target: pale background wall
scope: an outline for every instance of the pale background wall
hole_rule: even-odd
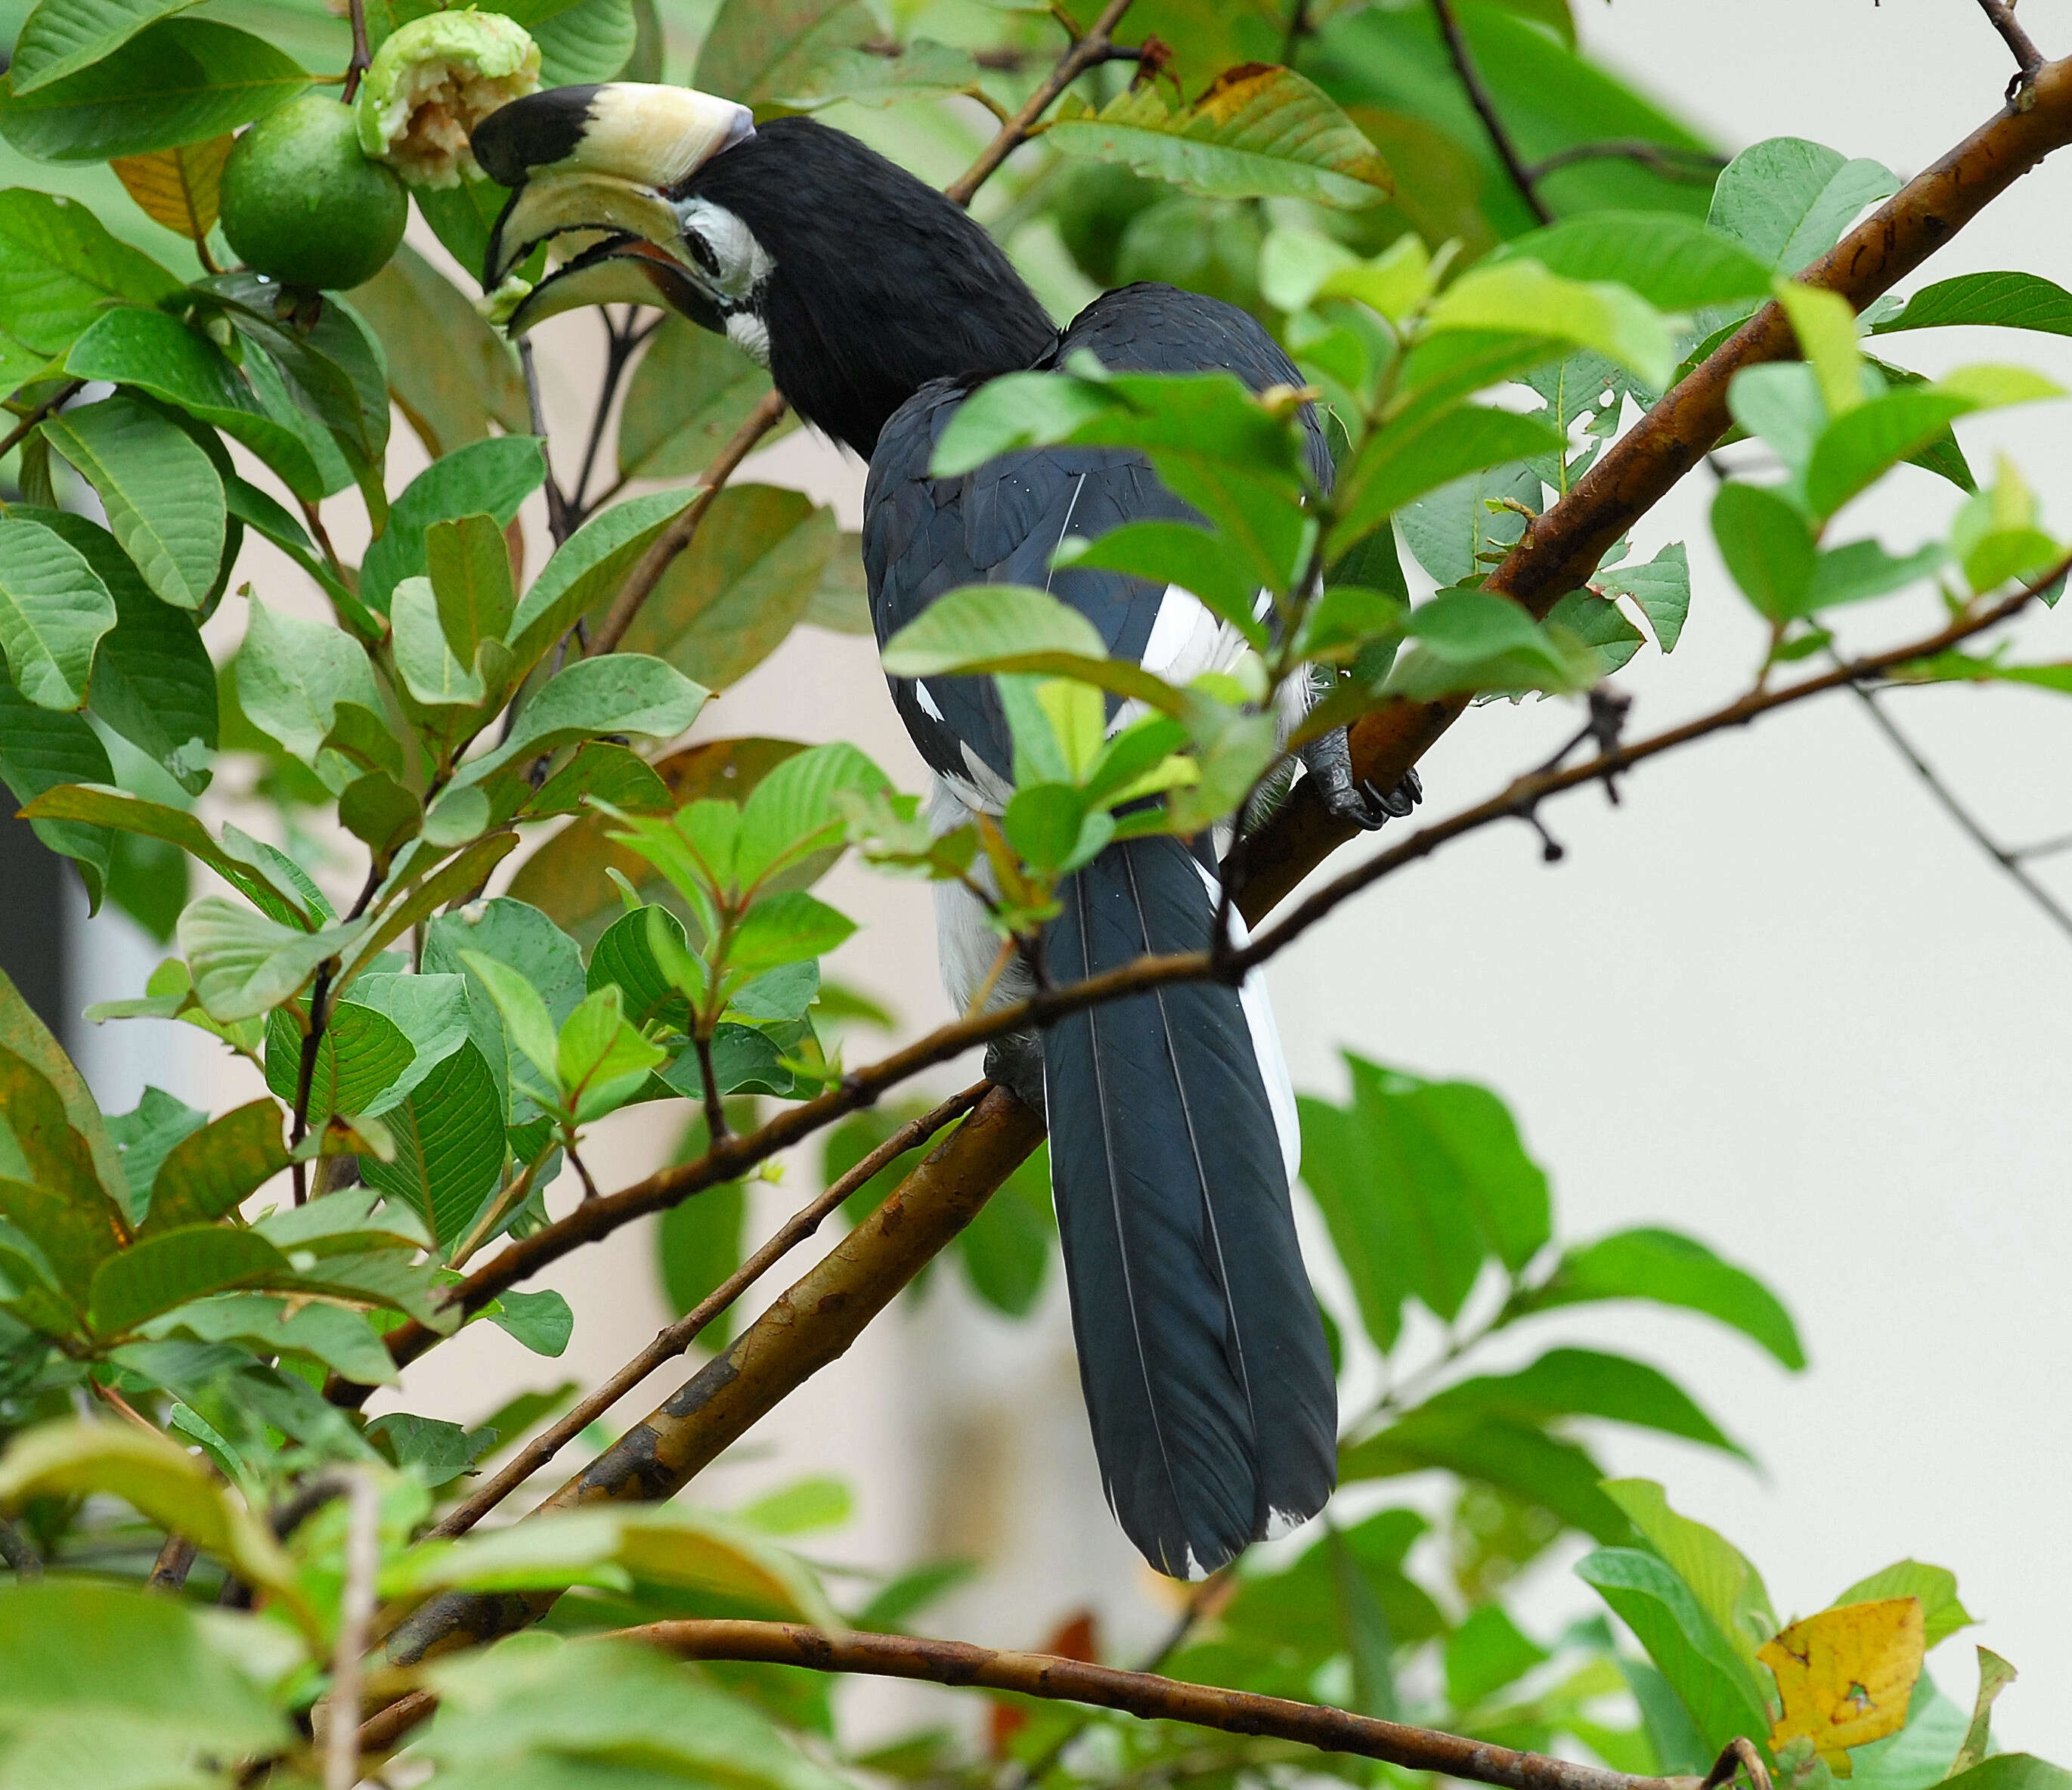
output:
[[[2010,1743],[2072,1753],[2072,1558],[2063,1490],[2072,1469],[2072,1317],[2061,1286],[2072,1242],[2066,1179],[2072,948],[1958,836],[1846,698],[1664,761],[1629,781],[1622,809],[1586,794],[1548,813],[1570,856],[1550,870],[1523,829],[1479,836],[1350,907],[1275,965],[1272,980],[1297,1085],[1337,1092],[1339,1047],[1501,1089],[1553,1175],[1567,1235],[1658,1220],[1692,1228],[1778,1286],[1799,1317],[1815,1365],[1797,1377],[1710,1326],[1642,1308],[1548,1322],[1515,1352],[1584,1334],[1669,1365],[1765,1463],[1758,1475],[1684,1446],[1607,1434],[1602,1455],[1617,1471],[1651,1474],[1759,1559],[1781,1610],[1813,1609],[1852,1579],[1906,1553],[1956,1567],[1980,1638],[2024,1669],[2000,1723]],[[1120,1656],[1163,1625],[1163,1594],[1112,1527],[1096,1492],[1058,1288],[1035,1325],[1001,1323],[950,1284],[885,1320],[706,1477],[701,1492],[720,1504],[808,1470],[841,1471],[859,1488],[859,1520],[815,1553],[878,1568],[948,1552],[989,1559],[986,1577],[939,1613],[940,1632],[1029,1645],[1075,1604],[1095,1603]],[[1775,134],[1808,134],[1911,174],[1990,113],[2007,70],[1999,42],[1963,0],[1862,5],[1741,0],[1725,7],[1577,0],[1585,39],[1735,148]],[[472,1420],[515,1388],[609,1372],[664,1319],[639,1228],[557,1270],[579,1319],[567,1360],[544,1363],[482,1326],[413,1371],[404,1398],[412,1409]],[[2072,830],[2067,715],[2043,695],[1956,689],[1909,694],[1901,711],[1959,788],[2012,840]],[[917,773],[861,642],[805,632],[710,711],[700,730],[853,738],[912,787]],[[1690,543],[1699,596],[1683,646],[1624,675],[1646,730],[1740,688],[1759,648],[1708,547],[1701,476],[1636,531],[1641,558],[1672,538]],[[940,1016],[926,911],[907,889],[841,870],[828,892],[867,924],[838,965],[919,1028]],[[2060,158],[1962,236],[1925,275],[2022,265],[2072,284],[2072,162]],[[1563,709],[1483,710],[1432,755],[1427,784],[1441,809],[1482,796],[1573,725]],[[96,1088],[118,1110],[150,1080],[220,1109],[239,1088],[151,1024],[88,1040]],[[2002,442],[2020,459],[2061,533],[2072,525],[2064,404],[1966,426],[1975,465]],[[796,436],[751,462],[746,475],[800,486],[857,522],[861,468],[832,450]],[[88,933],[81,1001],[136,992],[153,953],[118,918]],[[1955,494],[1910,472],[1860,517],[1899,549],[1942,525]],[[674,1121],[649,1112],[615,1121],[592,1161],[606,1184],[648,1167]],[[576,423],[594,343],[577,319],[541,346],[555,414]],[[1559,1562],[1531,1587],[1526,1609],[1546,1629],[1589,1604]],[[1927,615],[1913,599],[1851,615],[1852,638],[1880,638]],[[1924,368],[2012,352],[1983,335],[1919,344]],[[299,602],[294,574],[255,549],[248,570],[269,601]],[[1968,1635],[1937,1656],[1945,1688],[1969,1702]],[[2067,345],[2025,337],[2017,352],[2072,381]],[[922,1693],[872,1693],[870,1724],[894,1726]],[[804,1161],[760,1204],[767,1224],[811,1181]],[[677,1382],[666,1372],[618,1415],[628,1422]],[[2057,9],[2026,22],[2050,46],[2072,22]],[[2064,655],[2039,628],[2036,656]]]

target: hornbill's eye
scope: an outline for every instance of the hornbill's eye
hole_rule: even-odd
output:
[[[513,192],[491,236],[483,278],[493,291],[537,244],[567,232],[603,232],[603,239],[575,257],[523,301],[508,326],[515,336],[552,315],[580,306],[618,301],[668,305],[713,327],[722,327],[704,282],[719,276],[719,262],[709,243],[686,232],[669,195],[704,163],[754,134],[746,107],[694,90],[635,82],[551,89],[514,101],[488,116],[474,132],[471,145],[481,167]]]

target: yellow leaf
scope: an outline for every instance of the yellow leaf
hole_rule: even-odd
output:
[[[1773,1751],[1801,1735],[1808,1738],[1838,1777],[1851,1775],[1844,1750],[1893,1734],[1903,1726],[1925,1651],[1925,1622],[1920,1599],[1909,1597],[1830,1609],[1791,1624],[1758,1649],[1757,1657],[1774,1673],[1784,1711],[1769,1736]]]
[[[227,133],[210,141],[113,160],[110,165],[131,196],[153,220],[183,237],[198,241],[205,237],[218,220],[221,171],[234,141]]]

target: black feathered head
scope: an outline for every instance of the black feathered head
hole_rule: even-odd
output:
[[[769,368],[778,387],[805,420],[866,455],[890,414],[931,378],[985,377],[1029,365],[1053,344],[1055,331],[1039,303],[985,230],[944,196],[853,138],[804,117],[780,117],[754,128],[745,108],[686,89],[619,83],[545,91],[501,108],[474,132],[473,150],[486,172],[514,191],[492,237],[483,282],[493,290],[538,242],[569,232],[604,232],[524,299],[510,319],[514,335],[567,308],[615,301],[664,305],[731,339]]]

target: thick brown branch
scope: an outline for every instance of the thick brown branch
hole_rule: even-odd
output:
[[[787,1253],[811,1237],[844,1200],[898,1157],[923,1143],[976,1105],[990,1084],[981,1081],[904,1125],[787,1220],[730,1276],[677,1323],[661,1330],[648,1347],[513,1456],[510,1462],[429,1532],[431,1537],[448,1537],[464,1533],[665,1361],[682,1355],[701,1332]]]
[[[980,187],[1026,138],[1045,111],[1075,79],[1090,68],[1110,59],[1110,35],[1127,10],[1132,0],[1109,0],[1090,29],[1073,43],[1022,106],[1008,118],[970,167],[943,191],[960,206],[968,206]]]
[[[1511,138],[1472,56],[1450,0],[1432,0],[1434,12],[1455,72],[1491,141],[1494,148],[1515,187],[1540,224],[1551,224],[1554,218],[1537,193],[1535,173],[1523,162]]]
[[[997,1187],[1042,1141],[1042,1122],[1004,1089],[990,1089],[960,1129],[922,1162],[877,1210],[686,1385],[539,1508],[544,1512],[610,1501],[660,1501],[668,1498],[805,1379],[843,1354],[871,1319],[969,1222]],[[555,1592],[500,1594],[449,1593],[434,1599],[398,1626],[388,1644],[389,1661],[401,1665],[524,1626],[554,1603]]]
[[[1606,550],[1703,459],[1729,426],[1726,389],[1741,368],[1793,356],[1797,345],[1778,307],[1769,303],[1606,451],[1568,494],[1531,524],[1488,583],[1543,616],[1563,595],[1586,583]],[[1906,186],[1800,276],[1805,283],[1839,293],[1859,311],[1916,269],[2023,174],[2072,139],[2072,58],[2043,64],[2019,108],[2012,104]],[[1240,907],[1255,924],[1338,846],[1355,837],[1353,828],[1330,817],[1305,779],[1252,844]],[[1355,776],[1391,789],[1467,706],[1464,700],[1396,703],[1363,718],[1350,731]]]

